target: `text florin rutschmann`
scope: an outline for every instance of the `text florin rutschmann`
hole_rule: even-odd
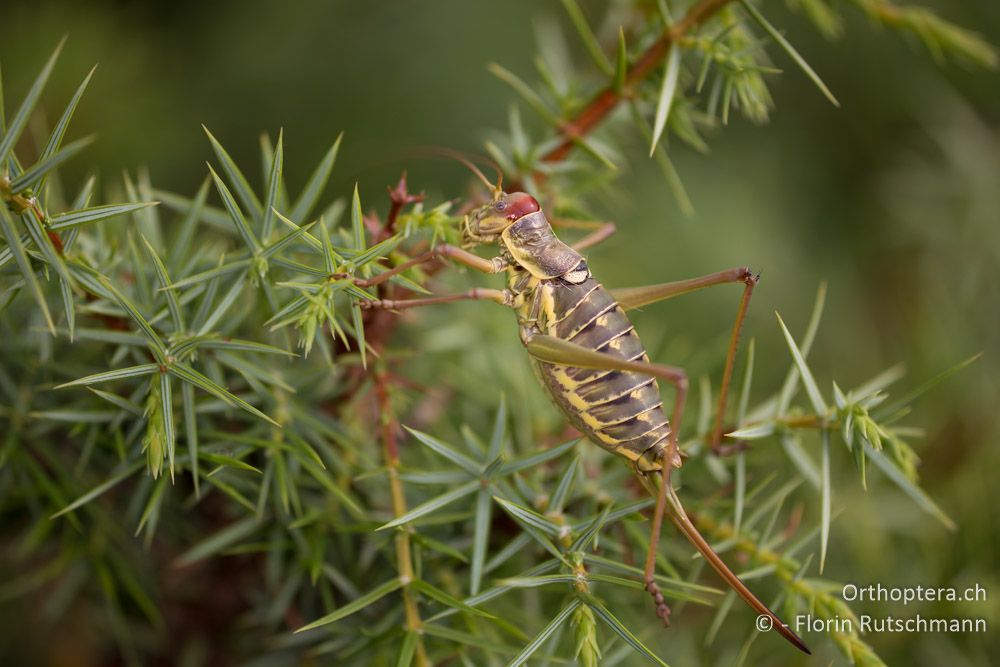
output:
[[[876,616],[864,614],[848,617],[818,617],[806,614],[794,617],[793,629],[800,632],[881,633],[986,633],[987,621],[982,617],[927,617],[918,613],[911,615],[892,615]],[[907,605],[912,603],[935,602],[971,603],[985,602],[987,598],[986,589],[978,584],[966,588],[913,586],[903,587],[886,587],[879,584],[866,585],[846,584],[842,590],[842,598],[848,602],[887,602]]]

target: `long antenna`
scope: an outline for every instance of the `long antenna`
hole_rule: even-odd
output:
[[[497,180],[496,184],[492,183],[472,161],[465,155],[459,151],[443,147],[429,147],[427,150],[433,153],[458,161],[469,169],[487,188],[493,192],[494,199],[498,198],[502,192],[502,186],[503,174],[499,166],[493,160],[489,160],[491,165],[497,173]]]

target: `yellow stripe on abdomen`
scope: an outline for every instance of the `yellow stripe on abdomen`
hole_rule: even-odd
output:
[[[654,454],[663,447],[671,430],[663,409],[657,382],[649,375],[634,372],[602,369],[588,369],[535,361],[538,372],[550,396],[572,424],[597,444],[636,463],[637,467],[646,470],[659,469],[658,459]],[[644,348],[628,317],[605,289],[591,279],[575,285],[554,279],[539,282],[540,316],[537,326],[544,333],[618,358],[647,361]]]

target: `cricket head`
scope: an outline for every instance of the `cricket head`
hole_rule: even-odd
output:
[[[471,245],[495,242],[506,229],[528,215],[539,211],[540,207],[536,199],[531,195],[523,192],[503,193],[498,186],[492,201],[470,212],[465,218],[463,233],[466,243]]]
[[[464,234],[467,241],[473,244],[499,241],[515,264],[540,279],[564,277],[571,282],[580,282],[590,276],[582,256],[575,250],[558,239],[535,198],[524,192],[504,193],[497,188],[497,193],[491,202],[475,210],[466,217]]]
[[[496,164],[497,182],[492,184],[472,162],[460,154],[448,152],[449,156],[464,164],[492,193],[491,201],[469,212],[463,220],[463,246],[468,247],[490,243],[501,242],[516,263],[539,278],[549,278],[563,275],[580,265],[582,258],[577,252],[557,239],[538,202],[532,195],[524,192],[505,193],[502,188],[503,174]]]
[[[469,212],[465,217],[462,225],[463,245],[467,247],[497,242],[505,230],[526,216],[540,211],[540,205],[532,195],[523,192],[505,193],[503,189],[503,174],[499,166],[493,163],[497,176],[496,184],[492,183],[473,162],[461,154],[453,151],[444,151],[445,155],[465,165],[491,192],[491,198],[489,202]]]

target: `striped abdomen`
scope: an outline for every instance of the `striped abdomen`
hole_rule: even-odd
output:
[[[572,424],[599,445],[634,462],[639,471],[660,470],[659,453],[666,447],[670,429],[656,380],[648,375],[626,371],[579,368],[535,361],[535,365],[545,387]],[[536,325],[541,333],[572,342],[590,349],[629,360],[649,362],[644,347],[627,316],[608,291],[591,277],[576,285],[558,278],[539,281],[535,298],[539,300]]]

